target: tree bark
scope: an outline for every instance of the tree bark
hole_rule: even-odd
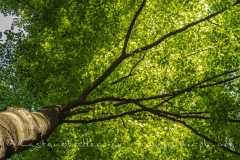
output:
[[[6,159],[12,157],[16,153],[26,150],[35,145],[42,140],[46,140],[53,131],[58,125],[60,120],[61,111],[61,107],[57,106],[48,106],[36,112],[29,112],[28,110],[21,108],[13,108],[11,107],[0,113],[0,159]]]

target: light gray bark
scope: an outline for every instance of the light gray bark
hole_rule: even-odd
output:
[[[9,158],[16,153],[23,151],[30,148],[30,146],[36,144],[41,141],[47,139],[54,129],[58,126],[60,118],[61,112],[61,108],[57,106],[49,106],[42,109],[36,112],[30,112],[25,109],[21,108],[8,108],[4,111],[0,113],[0,159],[5,159]]]

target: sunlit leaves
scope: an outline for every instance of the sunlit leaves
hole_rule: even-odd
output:
[[[133,16],[141,3],[139,0],[131,1],[74,1],[53,0],[45,1],[22,1],[17,4],[10,0],[4,0],[4,5],[0,2],[2,8],[7,8],[19,14],[24,27],[28,33],[28,37],[24,38],[22,34],[17,35],[7,30],[8,40],[6,44],[1,45],[1,51],[5,54],[4,64],[0,86],[0,91],[2,106],[9,104],[38,109],[46,105],[54,104],[67,103],[75,99],[111,65],[121,53],[124,39]],[[191,86],[223,72],[239,67],[239,7],[237,6],[207,21],[192,27],[185,31],[166,39],[160,44],[146,51],[133,55],[123,61],[106,80],[93,91],[86,99],[90,100],[110,96],[126,98],[140,98],[169,93],[173,93]],[[210,145],[179,124],[146,112],[91,124],[61,125],[49,139],[49,143],[57,143],[68,142],[75,145],[52,148],[59,159],[129,159],[180,159],[234,159],[235,157],[227,153],[222,157],[222,151],[215,146]],[[207,88],[196,87],[189,91],[175,97],[162,105],[157,109],[178,114],[194,112],[205,112],[200,116],[208,116],[210,120],[205,120],[185,118],[185,122],[215,140],[221,142],[239,143],[239,125],[230,123],[226,120],[239,118],[236,105],[239,101],[239,80],[236,79],[226,83]],[[143,46],[150,44],[166,34],[217,11],[230,7],[233,1],[220,0],[211,2],[202,0],[196,1],[181,0],[169,1],[147,1],[146,5],[137,20],[131,34],[127,49],[127,54],[131,55],[131,51]],[[140,108],[132,103],[114,107],[114,102],[110,101],[84,106],[94,108],[88,113],[74,115],[69,119],[94,119],[113,115]],[[152,107],[163,102],[167,99],[162,98],[141,102],[147,107]],[[211,84],[239,74],[239,72],[234,72],[209,81],[201,85]],[[28,156],[38,155],[42,152],[47,153],[45,159],[52,153],[43,149],[34,148]],[[80,106],[72,111],[79,111],[85,107]],[[116,83],[112,83],[125,76],[129,76]],[[16,42],[10,42],[15,37]],[[89,146],[85,145],[88,140]],[[36,159],[44,157],[33,157]]]

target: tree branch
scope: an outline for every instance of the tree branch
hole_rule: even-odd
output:
[[[216,47],[211,47],[204,49],[200,51],[191,53],[191,54],[186,55],[186,57],[195,55],[196,54],[209,50],[214,48]]]
[[[222,144],[218,142],[217,142],[203,134],[192,127],[185,122],[186,121],[178,120],[177,119],[164,115],[158,115],[164,117],[175,122],[177,122],[183,125],[189,129],[197,135],[201,137],[207,141],[229,152],[237,155],[240,156],[240,153],[236,151],[230,149],[226,147]]]
[[[165,94],[153,96],[143,98],[133,99],[126,99],[126,101],[125,102],[121,102],[116,104],[113,104],[116,106],[128,103],[133,101],[137,101],[150,100],[161,98],[168,97],[170,97],[154,107],[155,108],[161,105],[166,102],[167,102],[176,96],[186,92],[188,92],[192,91],[192,89],[199,85],[200,85],[214,79],[227,74],[235,72],[240,69],[238,68],[230,71],[227,71],[218,75],[214,76],[203,81],[186,88],[178,91],[175,91],[172,93]],[[200,88],[204,88],[219,84],[226,83],[224,82],[230,81],[234,79],[239,78],[239,76],[237,76],[221,81],[211,84],[204,85],[200,86]],[[124,101],[124,99],[119,100],[122,101]]]
[[[108,77],[119,64],[127,58],[136,53],[147,50],[154,47],[159,44],[166,39],[172,36],[182,32],[193,26],[210,19],[211,18],[225,11],[226,9],[214,13],[206,17],[195,22],[193,22],[177,30],[170,32],[151,44],[145,46],[135,50],[131,52],[132,54],[128,54],[127,56],[126,52],[127,44],[129,40],[131,32],[136,20],[143,8],[146,2],[146,0],[143,0],[143,1],[140,7],[136,13],[131,23],[126,36],[123,47],[121,56],[115,60],[105,72],[90,85],[86,88],[84,92],[82,93],[78,99],[67,104],[63,107],[63,111],[70,110],[70,109],[75,107],[81,102],[85,101],[87,96],[98,86]],[[233,5],[234,6],[238,4],[239,2],[240,1],[236,1]]]
[[[221,28],[222,28],[222,26],[209,20],[208,19],[209,22]]]
[[[121,78],[115,81],[110,83],[112,85],[113,85],[123,80],[124,79],[129,77],[132,76],[132,72],[140,62],[144,59],[145,55],[145,53],[142,58],[134,65],[128,75]]]
[[[240,75],[230,78],[220,81],[210,84],[200,86],[200,88],[204,88],[217,85],[220,84],[222,84],[232,80],[236,79],[240,77]]]
[[[125,39],[122,51],[122,54],[126,54],[127,44],[128,46],[128,41],[129,41],[132,30],[136,21],[144,6],[146,2],[146,0],[143,0],[141,5],[136,13],[133,18],[130,25]]]
[[[180,114],[206,114],[210,112],[206,111],[203,111],[205,112],[184,112]]]
[[[227,71],[218,75],[212,77],[202,81],[198,83],[184,89],[180,90],[174,91],[171,93],[164,94],[160,95],[152,96],[143,98],[133,99],[127,99],[125,102],[122,98],[121,102],[115,104],[113,105],[117,106],[128,103],[133,101],[140,102],[138,101],[148,100],[159,99],[157,98],[171,97],[158,104],[154,107],[152,108],[156,108],[166,102],[169,102],[169,100],[181,94],[186,93],[192,91],[195,87],[200,86],[200,88],[204,88],[219,84],[226,83],[224,82],[230,81],[239,77],[239,76],[234,77],[221,81],[217,82],[213,84],[201,85],[202,84],[214,79],[220,77],[229,73],[237,72],[236,71],[240,69],[239,68],[229,71]]]
[[[188,116],[178,115],[175,117],[180,118],[188,119],[186,118],[202,119],[210,119],[211,117],[197,116]],[[226,121],[228,122],[240,122],[240,120],[230,119],[228,120]]]
[[[71,111],[67,111],[62,114],[61,119],[64,119],[68,117],[80,114],[85,113],[91,112],[90,111],[94,108],[87,108],[83,110]]]
[[[240,153],[232,150],[226,147],[220,143],[217,142],[206,136],[195,129],[189,125],[184,121],[176,119],[172,117],[166,116],[168,115],[163,114],[164,111],[158,111],[151,108],[148,108],[141,104],[137,102],[134,102],[135,104],[139,106],[145,110],[150,112],[151,113],[167,119],[171,120],[175,122],[177,122],[183,125],[192,131],[197,135],[201,137],[207,141],[227,151],[237,155],[240,156]],[[172,113],[171,113],[171,115],[177,115]],[[164,112],[167,113],[170,115],[170,113],[168,112]]]
[[[174,31],[170,32],[166,34],[156,41],[148,45],[144,46],[132,51],[131,54],[135,54],[140,52],[148,50],[158,45],[166,39],[174,35],[176,35],[187,30],[188,29],[198,24],[206,21],[222,13],[228,9],[226,9],[218,11],[199,20],[191,23],[181,28]],[[231,6],[236,6],[239,2],[238,0],[237,2],[236,2]]]
[[[109,116],[102,118],[93,119],[87,120],[62,120],[61,123],[87,123],[100,122],[108,120],[115,119],[119,117],[122,117],[129,114],[132,114],[144,111],[144,109],[136,109],[138,110],[134,110],[125,112],[118,114],[114,114],[116,115]]]
[[[127,33],[124,43],[121,56],[116,59],[105,72],[90,85],[86,88],[84,92],[82,93],[78,99],[74,101],[69,103],[70,104],[65,105],[63,109],[64,111],[69,110],[72,108],[76,107],[76,102],[81,101],[85,101],[87,96],[98,86],[107,78],[120,63],[130,56],[126,54],[126,50],[127,44],[129,40],[131,32],[136,20],[143,8],[145,4],[146,0],[143,0],[143,1],[140,7],[136,13],[132,21],[131,22],[130,26]]]

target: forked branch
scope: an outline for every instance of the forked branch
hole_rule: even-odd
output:
[[[144,59],[145,55],[145,53],[140,60],[134,65],[128,75],[121,78],[115,81],[110,83],[112,85],[113,85],[131,76],[132,76],[132,72],[143,59]]]
[[[82,93],[78,99],[73,102],[68,103],[70,104],[65,105],[63,110],[69,110],[72,108],[76,107],[76,102],[79,101],[85,101],[87,96],[96,88],[111,74],[118,65],[122,63],[122,61],[123,61],[130,56],[126,54],[127,43],[128,43],[131,33],[132,30],[137,19],[137,18],[141,12],[146,2],[146,0],[143,0],[142,4],[141,5],[136,13],[133,18],[129,27],[124,43],[121,56],[116,59],[105,72],[90,85],[86,88],[84,92]]]
[[[228,9],[226,9],[219,11],[218,11],[199,20],[191,23],[181,28],[174,31],[170,32],[162,37],[156,41],[150,44],[143,47],[141,47],[131,52],[131,54],[126,54],[126,50],[127,46],[130,36],[132,30],[137,19],[137,18],[141,12],[147,0],[143,0],[143,2],[134,16],[129,27],[124,43],[121,56],[116,59],[105,72],[90,85],[88,86],[78,99],[67,104],[63,107],[63,111],[69,110],[77,106],[82,102],[85,101],[87,96],[105,80],[113,71],[113,70],[127,58],[134,54],[144,51],[148,50],[158,45],[166,39],[172,36],[182,32],[198,24],[206,21],[211,19],[211,18],[216,16],[222,13]],[[190,91],[191,89],[200,84],[196,84],[196,85],[181,91],[182,92]],[[235,6],[240,3],[239,1],[237,1],[231,6]],[[178,93],[172,93],[175,94],[180,94],[180,92],[176,92]]]
[[[145,106],[137,102],[134,102],[135,104],[139,106],[143,109],[148,111],[153,114],[157,115],[161,117],[163,117],[172,121],[177,122],[183,125],[189,129],[197,135],[201,137],[207,141],[229,152],[237,155],[240,156],[240,153],[236,151],[229,149],[231,148],[226,147],[222,144],[213,140],[202,133],[198,131],[186,123],[185,121],[174,118],[169,116],[165,114],[160,111],[145,107]],[[171,115],[176,115],[172,113],[171,113]]]

